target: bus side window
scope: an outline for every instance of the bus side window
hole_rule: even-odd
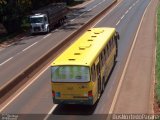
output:
[[[114,37],[112,37],[112,47],[113,49],[115,45],[114,42]]]
[[[108,55],[107,45],[105,48],[105,57],[107,61]]]
[[[107,46],[108,56],[110,53],[110,47],[109,42]]]
[[[102,68],[103,64],[103,58],[102,51],[99,57],[100,61],[100,70]]]
[[[103,54],[103,60],[105,63],[106,57],[106,52],[104,48],[102,52]]]
[[[110,39],[109,43],[110,47],[110,53],[112,50],[112,43]]]
[[[112,50],[114,46],[113,45],[113,36],[111,39],[111,48]]]
[[[92,81],[95,82],[96,80],[96,74],[95,65],[92,65],[91,69]]]
[[[100,64],[99,62],[96,66],[96,71],[98,77],[100,73]]]
[[[111,52],[114,46],[113,45],[113,39],[111,38],[110,42],[111,48]]]

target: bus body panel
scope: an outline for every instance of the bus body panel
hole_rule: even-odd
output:
[[[107,81],[115,62],[115,58],[117,57],[118,47],[117,42],[117,38],[119,38],[119,34],[115,31],[115,28],[94,28],[89,30],[83,35],[65,51],[55,60],[53,61],[51,65],[52,67],[56,66],[82,66],[82,68],[86,68],[83,66],[89,67],[90,81],[86,82],[72,82],[59,82],[54,82],[55,77],[52,78],[52,89],[53,99],[54,103],[59,104],[81,104],[94,105],[98,99],[99,99],[104,88],[103,87]],[[74,73],[73,69],[69,70],[71,73],[69,73],[65,71],[68,75],[64,74],[67,76],[75,76],[71,74],[72,73]],[[62,77],[62,79],[65,78],[69,81],[70,77]],[[75,74],[79,74],[77,70],[80,67],[77,67],[76,72]],[[56,75],[62,75],[58,71]],[[81,74],[86,72],[84,72],[78,71],[81,73]]]
[[[88,104],[93,105],[95,103],[96,99],[96,97],[94,95],[96,93],[94,85],[97,85],[92,82],[87,82],[89,83],[52,83],[52,92],[54,92],[54,94],[53,99],[54,103],[61,104],[59,103],[70,104]],[[88,96],[89,91],[92,91],[93,95],[93,96]],[[64,87],[59,87],[62,86]]]

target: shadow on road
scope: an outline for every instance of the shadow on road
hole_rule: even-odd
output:
[[[54,111],[51,113],[54,115],[92,115],[93,114],[97,104],[96,104],[92,106],[86,105],[58,105]]]

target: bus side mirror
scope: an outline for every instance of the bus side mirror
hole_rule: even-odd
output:
[[[120,38],[120,36],[118,32],[115,33],[115,37],[118,41]]]

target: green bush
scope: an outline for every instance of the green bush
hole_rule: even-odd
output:
[[[21,27],[24,32],[28,31],[30,27],[30,25],[29,21],[27,17],[26,17],[22,19],[22,22]]]
[[[157,63],[156,61],[156,78],[157,82],[156,87],[156,94],[158,103],[160,106],[160,6],[159,4],[157,15],[157,46],[156,59]]]

